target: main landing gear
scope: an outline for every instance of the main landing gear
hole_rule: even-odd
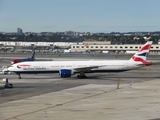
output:
[[[87,78],[87,76],[83,73],[85,72],[80,72],[80,75],[77,75],[77,78],[82,79]]]

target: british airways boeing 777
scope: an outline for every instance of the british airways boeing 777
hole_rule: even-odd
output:
[[[8,68],[8,71],[15,72],[19,77],[20,80],[21,78],[20,74],[26,73],[27,74],[47,73],[59,73],[60,77],[70,77],[74,74],[78,74],[77,77],[80,78],[86,78],[85,73],[105,72],[121,72],[130,70],[141,67],[152,65],[152,62],[146,61],[147,57],[148,54],[152,44],[152,41],[148,41],[145,45],[142,46],[140,50],[131,57],[130,60],[108,60],[86,61],[41,61],[23,62],[14,64]]]

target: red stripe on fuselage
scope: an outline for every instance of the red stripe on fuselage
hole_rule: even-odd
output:
[[[28,64],[18,64],[18,66],[31,66]]]

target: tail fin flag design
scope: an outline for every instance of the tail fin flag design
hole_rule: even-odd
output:
[[[134,61],[135,62],[140,62],[145,65],[149,66],[153,64],[152,63],[147,61],[146,60],[150,50],[152,43],[152,41],[148,41],[147,43],[146,41],[146,44],[142,46],[140,50],[132,56],[130,60]]]

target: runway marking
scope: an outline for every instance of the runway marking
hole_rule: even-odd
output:
[[[102,109],[109,110],[114,110],[116,108],[104,108]]]
[[[18,119],[16,118],[21,117],[27,115],[36,113],[42,111],[57,107],[63,106],[63,105],[67,104],[81,100],[89,98],[96,96],[97,96],[111,92],[118,90],[119,89],[112,89],[114,90],[106,91],[92,95],[80,98],[65,102],[60,104],[56,104],[56,105],[45,108],[44,108],[30,112],[19,115],[17,115],[3,120]]]

